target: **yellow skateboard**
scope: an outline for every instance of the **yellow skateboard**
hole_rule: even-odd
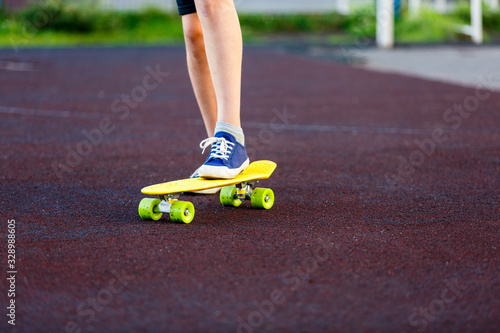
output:
[[[180,201],[178,199],[182,192],[193,192],[218,187],[222,187],[220,194],[220,202],[224,205],[237,207],[246,199],[250,199],[253,208],[270,209],[274,203],[274,194],[272,190],[267,188],[254,188],[255,183],[259,180],[269,178],[277,166],[275,162],[263,160],[253,162],[241,173],[236,178],[230,179],[216,179],[192,178],[173,181],[144,187],[141,192],[145,194],[157,196],[159,198],[145,198],[141,200],[138,210],[141,218],[147,220],[158,220],[162,217],[163,213],[168,213],[172,221],[185,223],[189,223],[193,220],[195,211],[192,202]]]

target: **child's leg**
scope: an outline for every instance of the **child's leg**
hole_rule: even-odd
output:
[[[197,13],[182,15],[182,21],[185,41],[187,54],[187,62],[189,74],[197,102],[202,114],[205,125],[207,131],[208,137],[213,137],[217,118],[217,101],[208,63],[205,49],[204,38],[201,25]]]
[[[203,31],[206,53],[217,101],[217,120],[214,137],[205,140],[199,145],[204,149],[211,144],[211,151],[207,161],[197,170],[200,176],[208,178],[234,178],[249,165],[249,160],[246,152],[243,132],[240,123],[241,72],[242,68],[242,38],[240,25],[233,0],[194,0],[200,23]]]
[[[242,50],[242,38],[240,25],[233,0],[195,0],[196,8],[203,31],[206,53],[217,101],[217,110],[218,114],[217,119],[220,122],[225,122],[240,127],[240,106],[241,84]]]
[[[242,52],[242,39],[240,26],[233,0],[177,0],[180,15],[183,15],[183,26],[186,43],[188,68],[195,95],[202,113],[209,138],[203,141],[199,146],[204,149],[211,145],[211,151],[207,160],[191,177],[200,176],[214,178],[233,178],[249,165],[249,160],[246,152],[243,132],[240,126],[240,107]]]

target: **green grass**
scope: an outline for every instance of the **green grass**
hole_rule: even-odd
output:
[[[7,13],[0,11],[0,47],[65,46],[103,44],[107,45],[160,44],[183,43],[183,37],[181,20],[177,13],[169,13],[150,7],[139,11],[116,11],[104,10],[96,5],[96,1],[88,0],[77,1],[71,0],[44,0],[15,13]],[[334,44],[352,44],[374,40],[376,31],[375,9],[373,5],[357,9],[347,16],[336,13],[279,15],[239,15],[244,38],[247,42],[264,43],[281,38],[288,41],[298,36],[301,40],[307,39],[312,42],[319,41]],[[427,10],[422,11],[418,18],[410,18],[405,13],[395,21],[395,41],[402,43],[434,43],[454,41],[459,38],[455,26],[470,22],[470,8],[467,2],[456,7],[452,14],[443,15]],[[492,12],[485,6],[483,24],[487,35],[500,36],[500,14]]]
[[[460,23],[456,18],[439,14],[429,10],[422,10],[420,14],[417,18],[404,17],[395,23],[395,40],[404,43],[428,43],[448,41],[452,41],[457,40],[456,25]]]
[[[240,23],[244,34],[254,34],[277,33],[313,33],[338,32],[344,30],[345,20],[345,16],[333,12],[324,14],[301,14],[279,15],[239,15]]]
[[[21,11],[9,15],[5,13],[0,14],[1,19],[0,26],[0,46],[6,46],[27,47],[32,46],[54,46],[104,44],[160,44],[182,42],[183,36],[181,20],[177,14],[164,12],[153,8],[147,8],[140,11],[129,11],[119,12],[102,10],[89,1],[71,2],[59,6],[57,2],[49,0],[36,5],[32,5]]]

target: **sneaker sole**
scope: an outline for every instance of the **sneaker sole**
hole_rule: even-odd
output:
[[[239,168],[235,169],[229,169],[226,167],[217,167],[207,166],[203,165],[199,170],[199,174],[201,178],[202,177],[209,179],[230,179],[234,178],[249,166],[249,159],[247,159]]]
[[[186,192],[189,193],[200,194],[205,195],[209,195],[218,193],[222,188],[220,187],[216,187],[218,188],[212,188],[204,190],[190,192]]]

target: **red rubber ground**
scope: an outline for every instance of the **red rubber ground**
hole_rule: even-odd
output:
[[[2,271],[7,272],[7,220],[15,218],[17,238],[16,329],[7,324],[7,279],[1,278],[2,332],[223,332],[497,332],[500,327],[499,240],[500,94],[479,90],[480,101],[472,89],[400,76],[374,73],[340,64],[257,48],[246,49],[244,62],[242,115],[251,159],[272,159],[279,164],[274,176],[260,185],[273,188],[277,201],[270,211],[253,210],[247,201],[238,208],[221,207],[217,196],[183,197],[195,203],[196,217],[190,225],[141,221],[137,212],[142,186],[185,177],[204,161],[197,144],[206,137],[188,79],[183,48],[114,48],[0,51],[0,60],[17,70],[0,70],[0,124],[2,235]],[[164,72],[157,80],[146,79],[147,67]],[[439,144],[429,142],[436,127],[444,130]],[[121,95],[133,93],[137,101],[120,102]],[[462,114],[446,112],[464,103]],[[85,134],[93,135],[94,145],[87,144]],[[425,143],[422,153],[414,140]],[[79,150],[85,157],[70,156]]]

